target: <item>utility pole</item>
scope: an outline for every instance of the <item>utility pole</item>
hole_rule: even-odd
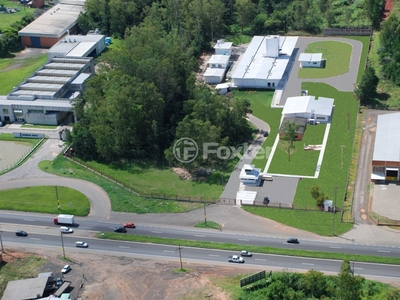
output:
[[[333,223],[332,232],[333,236],[335,235],[334,232],[335,226],[335,222],[336,206],[336,199],[337,191],[337,187],[335,187],[334,190],[334,198],[333,213]]]
[[[2,255],[4,253],[4,249],[1,235],[0,233],[0,236],[1,250]]]
[[[341,166],[343,169],[343,150],[345,146],[346,145],[340,145],[341,149]]]
[[[61,238],[62,246],[63,254],[64,258],[66,258],[65,253],[65,251],[63,239],[63,234],[61,231]]]
[[[204,204],[204,213],[205,225],[207,226],[206,210],[206,203],[202,203]]]
[[[183,270],[182,259],[181,253],[181,249],[182,249],[184,248],[179,245],[177,250],[179,250],[179,254],[180,260],[181,270]]]
[[[60,202],[58,196],[58,191],[57,186],[55,186],[56,198],[58,206],[59,211],[60,209]]]
[[[350,115],[351,114],[347,113],[348,125],[348,133],[350,130]]]

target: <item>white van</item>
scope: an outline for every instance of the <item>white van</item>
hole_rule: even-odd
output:
[[[73,233],[73,230],[71,228],[63,226],[64,227],[60,227],[60,232],[63,233]]]

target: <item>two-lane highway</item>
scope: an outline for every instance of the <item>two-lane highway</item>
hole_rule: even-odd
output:
[[[131,255],[156,259],[165,258],[171,260],[179,261],[178,245],[159,245],[143,243],[116,241],[93,239],[84,239],[84,241],[89,243],[89,248],[85,249],[75,248],[75,242],[83,239],[74,234],[65,235],[64,233],[63,238],[66,253],[68,257],[68,251],[91,252],[101,252],[116,255]],[[253,257],[245,257],[245,264],[230,264],[239,268],[245,266],[249,267],[262,268],[268,270],[269,268],[290,270],[294,271],[313,269],[328,273],[339,273],[342,261],[275,255],[253,253]],[[239,254],[240,248],[237,252],[208,249],[204,249],[184,247],[181,251],[183,260],[211,265],[230,265],[227,260],[228,256],[234,254]],[[28,237],[17,237],[13,232],[2,232],[4,246],[11,245],[23,245],[26,247],[33,245],[45,247],[51,247],[53,250],[58,248],[61,255],[61,240],[60,235],[40,234],[29,234]],[[351,264],[355,274],[367,277],[381,277],[387,279],[400,280],[400,266],[396,265],[375,264],[355,262]]]
[[[235,234],[231,232],[220,232],[215,230],[197,229],[184,229],[144,226],[137,224],[136,229],[128,229],[128,234],[133,234],[147,236],[190,240],[216,242],[236,244],[245,246],[247,245],[264,246],[288,249],[297,249],[327,252],[332,252],[381,256],[392,257],[400,257],[400,247],[381,245],[368,245],[358,244],[344,239],[340,242],[320,240],[300,240],[300,244],[295,245],[286,243],[286,238],[269,237],[256,235]],[[0,223],[17,224],[21,226],[28,226],[50,228],[58,229],[59,226],[53,225],[53,217],[39,214],[13,213],[2,212],[0,215]],[[112,231],[114,227],[122,225],[120,223],[102,222],[78,217],[76,219],[77,225],[73,227],[76,232],[108,232]],[[30,227],[27,227],[28,232]]]

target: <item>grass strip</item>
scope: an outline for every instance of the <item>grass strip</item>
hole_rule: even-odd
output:
[[[237,251],[246,248],[246,250],[255,253],[270,254],[305,257],[325,259],[331,259],[342,260],[346,259],[352,261],[400,265],[400,258],[386,257],[367,255],[354,254],[330,252],[323,252],[307,250],[287,249],[276,248],[264,246],[244,245],[226,243],[210,242],[176,239],[155,237],[151,237],[136,235],[130,235],[118,233],[101,232],[95,235],[97,238],[102,239],[117,240],[167,245],[178,245],[188,247],[192,247],[208,249],[228,250]]]

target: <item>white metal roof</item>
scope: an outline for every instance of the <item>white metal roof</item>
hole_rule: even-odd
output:
[[[67,54],[65,55],[68,57],[81,57],[87,55],[89,51],[91,51],[95,48],[96,42],[81,42]]]
[[[0,97],[0,106],[28,106],[41,107],[45,107],[46,109],[54,107],[55,108],[72,108],[72,106],[69,100],[45,100],[37,99],[33,101],[23,100],[9,100],[5,98],[4,100],[3,96],[1,99]]]
[[[224,42],[226,41],[222,42],[218,41],[217,42],[214,47],[214,49],[228,50],[231,49],[231,48],[233,44],[232,42]]]
[[[278,58],[265,57],[265,51],[266,36],[254,36],[246,51],[243,55],[234,72],[232,78],[243,79],[241,78],[252,79],[281,79],[288,63],[290,57],[297,42],[298,37],[279,37],[279,42],[281,50]]]
[[[207,68],[203,76],[205,77],[212,76],[219,76],[219,77],[224,75],[226,70],[222,68]]]
[[[387,161],[400,162],[400,113],[392,113],[378,116],[377,126],[374,149],[373,158],[374,161]]]
[[[243,180],[250,179],[256,179],[259,177],[260,173],[260,169],[258,168],[254,168],[254,165],[245,164],[242,168],[240,173],[239,178]]]
[[[298,60],[300,62],[320,62],[322,59],[322,53],[301,53]]]
[[[209,64],[227,64],[229,60],[230,57],[227,55],[212,55],[209,60],[208,63]]]
[[[314,112],[316,114],[330,116],[332,111],[334,99],[321,97],[317,101],[314,96],[299,96],[297,97],[288,97],[282,112],[283,115],[291,114],[310,113]]]
[[[45,13],[35,20],[19,31],[19,36],[30,36],[53,37],[59,38],[63,35],[76,24],[79,14],[84,11],[83,3],[74,5],[66,4],[58,4],[53,7],[49,8]]]
[[[243,190],[245,191],[238,191],[236,195],[236,199],[240,201],[241,200],[243,204],[254,203],[255,199],[256,199],[257,193],[256,191],[247,191]]]

